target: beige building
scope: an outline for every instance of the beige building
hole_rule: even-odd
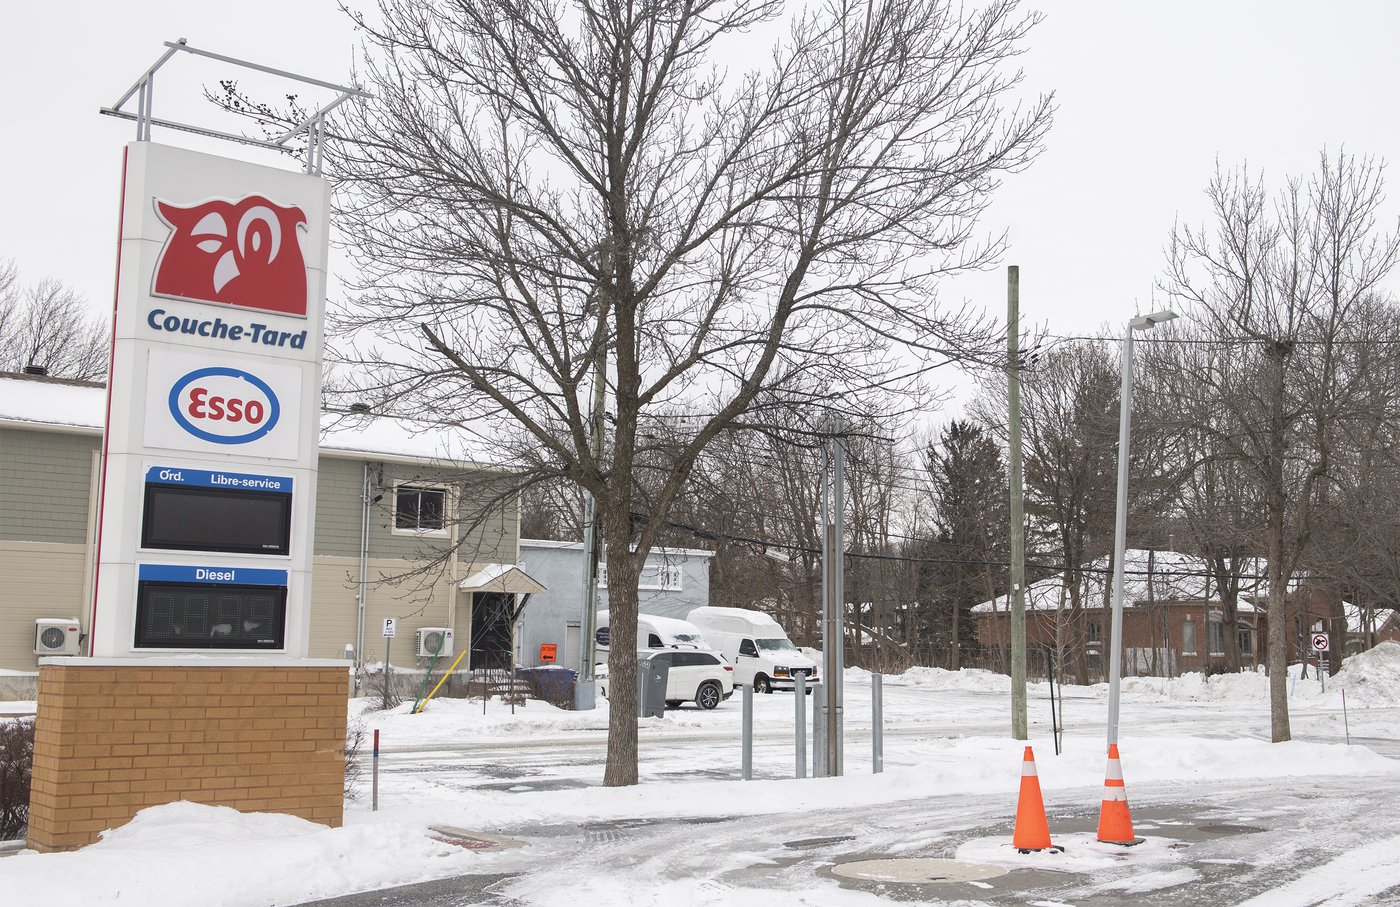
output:
[[[472,639],[475,613],[479,631],[498,617],[501,592],[538,591],[538,587],[499,590],[473,589],[470,578],[493,575],[489,565],[519,563],[517,498],[503,494],[502,470],[492,466],[489,445],[469,435],[366,414],[323,413],[315,519],[310,658],[345,657],[354,646],[366,662],[384,659],[383,619],[398,618],[391,660],[396,665],[415,665],[415,630],[425,627],[453,628],[458,652]],[[36,620],[75,617],[86,635],[91,607],[105,391],[100,384],[0,373],[0,695],[36,668]]]

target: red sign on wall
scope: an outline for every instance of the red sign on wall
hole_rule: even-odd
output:
[[[540,649],[540,661],[546,663],[555,663],[557,655],[557,644],[541,644]]]

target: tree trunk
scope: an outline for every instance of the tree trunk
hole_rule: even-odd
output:
[[[604,786],[623,786],[636,784],[638,780],[637,619],[639,608],[638,581],[644,553],[634,554],[630,549],[630,520],[625,505],[610,507],[603,515],[608,562],[608,581],[610,628],[608,667],[609,717],[608,751],[604,780]]]
[[[1291,740],[1287,695],[1288,691],[1287,664],[1289,628],[1284,554],[1284,540],[1287,494],[1284,482],[1284,462],[1286,441],[1283,410],[1284,380],[1283,368],[1284,358],[1281,350],[1276,350],[1274,357],[1274,382],[1267,468],[1269,613],[1267,665],[1270,695],[1271,738],[1274,743]]]

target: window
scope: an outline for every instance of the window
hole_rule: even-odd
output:
[[[649,633],[648,638],[648,648],[664,648],[664,644],[658,634],[654,633]]]
[[[1092,621],[1088,625],[1088,642],[1100,642],[1102,638],[1101,623]]]
[[[1197,629],[1195,621],[1188,619],[1182,621],[1181,628],[1182,633],[1181,640],[1181,652],[1185,655],[1195,655],[1197,652]]]
[[[638,580],[638,590],[653,591],[682,591],[682,574],[680,565],[660,564],[648,564],[643,567]],[[606,564],[599,564],[599,587],[606,586]]]
[[[663,591],[681,591],[681,569],[679,565],[661,565],[657,569],[659,588]]]
[[[1237,637],[1240,651],[1245,654],[1249,654],[1253,652],[1253,631],[1251,627],[1242,624],[1237,627]]]
[[[745,639],[741,641],[738,654],[742,656],[750,656],[757,657],[758,651],[752,639]]]
[[[445,531],[446,509],[446,489],[401,485],[396,490],[394,527],[396,531],[423,533],[432,532],[441,533]]]
[[[1209,613],[1208,627],[1209,655],[1223,655],[1225,651],[1225,638],[1222,615],[1217,612]]]

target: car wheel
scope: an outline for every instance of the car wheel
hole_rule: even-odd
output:
[[[754,677],[753,688],[756,693],[770,694],[773,690],[771,680],[765,675],[759,674]]]
[[[707,681],[698,688],[695,701],[700,708],[706,710],[712,710],[716,708],[722,699],[722,692],[719,684],[713,681]]]

